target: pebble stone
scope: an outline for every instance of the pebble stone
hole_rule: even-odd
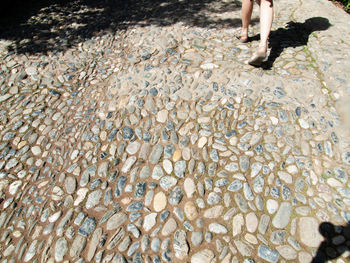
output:
[[[318,222],[315,218],[307,217],[302,217],[299,219],[299,223],[298,225],[299,229],[300,241],[304,244],[310,247],[318,247],[323,240],[323,238],[318,229]]]
[[[161,232],[163,236],[167,236],[169,235],[176,230],[177,226],[178,226],[175,219],[171,217],[172,218],[169,218],[167,222],[164,225]]]
[[[165,194],[163,193],[165,192],[157,192],[159,193],[155,194],[153,201],[153,207],[156,212],[159,212],[165,209],[167,203],[167,199]]]
[[[209,231],[210,231],[217,234],[226,234],[228,231],[225,226],[222,225],[218,223],[211,223],[209,226]]]
[[[271,263],[275,263],[277,262],[279,258],[279,254],[276,250],[272,250],[272,249],[264,245],[262,245],[258,247],[258,256],[263,259]]]
[[[288,202],[282,202],[277,212],[272,221],[273,226],[277,228],[283,228],[288,225],[290,218],[292,210],[292,207],[290,203]]]
[[[191,241],[194,246],[198,246],[202,243],[203,239],[203,233],[201,232],[193,232],[191,237]]]
[[[59,239],[58,239],[55,246],[55,259],[58,263],[59,262],[63,261],[63,257],[64,257],[68,250],[68,244],[65,238],[63,237]]]
[[[186,178],[184,181],[184,189],[187,197],[190,198],[192,197],[196,190],[196,188],[194,180],[190,178]]]
[[[173,246],[175,253],[176,258],[181,259],[186,258],[184,257],[188,254],[189,248],[188,243],[187,245],[186,232],[183,230],[177,230],[174,234],[174,241]]]
[[[67,177],[65,181],[65,188],[68,194],[73,194],[75,192],[76,188],[76,179],[73,177]]]
[[[207,249],[205,249],[198,252],[191,257],[191,263],[201,263],[199,262],[207,263],[211,263],[214,258],[215,258],[215,254],[211,250]]]
[[[127,215],[124,213],[121,212],[114,215],[110,218],[108,219],[107,224],[107,230],[112,230],[117,228],[127,220]]]
[[[152,213],[150,214],[146,216],[145,216],[143,224],[143,229],[147,232],[152,229],[152,228],[156,223],[156,221],[157,213]]]
[[[194,203],[190,201],[189,201],[185,203],[184,207],[184,211],[186,216],[189,220],[193,220],[197,218],[198,214],[197,209]]]

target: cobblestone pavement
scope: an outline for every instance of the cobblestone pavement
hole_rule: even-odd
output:
[[[350,65],[350,20],[348,15],[325,0],[276,0],[275,20],[271,37],[271,54],[263,69],[250,67],[245,62],[257,46],[258,22],[252,26],[252,42],[241,44],[234,38],[239,26],[216,26],[228,21],[239,21],[239,5],[226,12],[215,13],[217,1],[207,2],[197,15],[213,22],[207,26],[197,26],[180,21],[164,25],[135,23],[117,32],[106,32],[64,50],[34,53],[6,52],[10,41],[1,40],[0,103],[0,208],[0,262],[176,262],[207,263],[220,262],[311,262],[314,257],[319,262],[349,262],[350,234],[350,186],[348,178],[350,173],[349,119]],[[237,2],[221,1],[222,5],[233,5]],[[253,13],[254,21],[258,21],[257,7]]]

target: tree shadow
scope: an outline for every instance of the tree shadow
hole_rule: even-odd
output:
[[[350,251],[350,226],[349,222],[346,226],[337,225],[327,222],[323,222],[319,227],[319,231],[325,239],[320,245],[318,249],[316,254],[311,263],[324,263],[328,261],[328,260],[332,260],[337,258],[341,256],[345,251]]]
[[[73,1],[65,0],[40,0],[34,1],[15,0],[9,1],[13,8],[2,8],[0,15],[0,39],[12,40],[11,50],[17,53],[46,53],[50,51],[61,51],[66,49],[94,36],[108,32],[117,33],[131,26],[145,26],[149,25],[166,26],[181,22],[191,27],[220,28],[231,28],[240,25],[240,18],[220,18],[220,14],[230,12],[241,8],[241,1],[237,0],[228,1],[216,0],[77,0]]]
[[[269,40],[269,46],[271,49],[270,54],[267,61],[262,64],[262,69],[271,69],[275,61],[281,54],[285,48],[294,47],[306,46],[308,42],[309,37],[313,32],[318,31],[323,31],[328,29],[331,25],[328,19],[321,17],[314,17],[307,19],[304,23],[296,22],[288,22],[286,28],[280,28],[276,30],[271,32]]]

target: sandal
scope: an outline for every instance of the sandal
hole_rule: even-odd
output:
[[[268,53],[259,51],[255,53],[254,53],[252,57],[248,60],[248,64],[253,66],[257,67],[261,66],[262,62],[266,59],[267,55],[267,54]]]

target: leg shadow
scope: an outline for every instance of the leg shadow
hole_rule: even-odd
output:
[[[305,46],[307,45],[310,34],[316,31],[323,31],[328,29],[331,25],[328,19],[321,17],[314,17],[307,19],[304,23],[296,22],[288,22],[286,28],[280,28],[276,30],[271,32],[270,37],[269,46],[271,49],[270,54],[267,61],[263,63],[262,68],[265,69],[271,69],[276,59],[278,58],[285,48],[294,47]]]
[[[350,245],[350,226],[349,222],[346,226],[334,225],[328,222],[323,222],[319,227],[319,231],[325,239],[320,245],[315,256],[312,261],[312,263],[324,263],[328,261],[328,260],[332,260],[337,258],[341,256],[345,251],[350,251],[349,245]]]

